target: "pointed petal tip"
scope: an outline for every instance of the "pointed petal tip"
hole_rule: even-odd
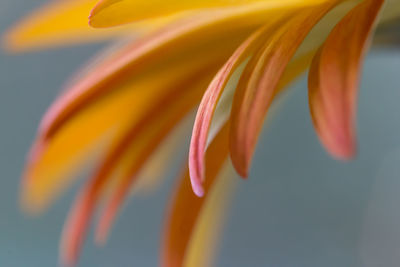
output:
[[[196,196],[201,197],[203,197],[205,193],[204,190],[203,186],[200,184],[196,182],[191,179],[192,186],[193,192],[194,192]]]
[[[198,170],[200,169],[196,168],[197,164],[189,157],[189,167],[190,179],[193,191],[198,197],[203,197],[204,195],[204,189],[202,183],[203,179],[204,181],[204,177],[203,173],[205,173]]]
[[[98,14],[104,9],[103,5],[103,1],[99,1],[91,10],[89,14],[88,19],[89,26],[93,27],[94,28],[106,28],[114,26],[118,26],[117,25],[111,24],[104,24],[104,21],[102,24],[102,20],[98,20]]]
[[[251,158],[249,158],[245,156],[243,156],[243,153],[239,152],[238,153],[238,149],[242,149],[237,146],[232,146],[231,144],[230,152],[230,156],[232,164],[237,173],[241,178],[246,179],[247,179],[249,175],[249,171],[251,163]]]
[[[350,141],[345,143],[335,145],[333,146],[327,146],[327,149],[332,156],[338,160],[345,161],[350,161],[354,159],[356,157],[357,153],[357,146],[356,146],[354,141]]]
[[[248,163],[244,165],[240,164],[233,164],[234,167],[239,176],[243,179],[247,179],[249,175],[249,163]]]

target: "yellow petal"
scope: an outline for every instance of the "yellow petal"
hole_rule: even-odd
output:
[[[145,21],[124,27],[120,27],[112,29],[96,30],[90,27],[88,23],[88,16],[92,7],[96,4],[96,0],[71,0],[67,1],[54,1],[35,11],[9,30],[5,36],[3,41],[6,48],[12,52],[36,49],[49,46],[56,46],[87,42],[98,41],[123,35],[125,37],[139,34],[152,29],[168,22],[171,19],[160,19],[156,21]]]
[[[224,8],[228,7],[232,9],[243,9],[265,11],[269,9],[275,9],[277,6],[286,8],[304,6],[322,2],[323,0],[242,0],[193,0],[189,1],[185,0],[171,0],[166,3],[164,0],[146,1],[148,0],[101,0],[93,10],[90,17],[90,24],[94,27],[108,27],[123,24],[130,22],[173,14],[184,11],[217,8]]]
[[[216,16],[201,15],[189,18],[164,28],[148,36],[142,38],[120,51],[111,60],[107,60],[95,68],[92,72],[77,83],[61,98],[54,102],[41,123],[40,130],[44,136],[51,136],[70,118],[89,102],[95,98],[103,95],[132,77],[155,68],[162,68],[173,63],[177,59],[181,58],[201,50],[212,50],[216,43],[220,49],[225,47],[225,53],[231,51],[230,48],[236,46],[253,30],[258,27],[266,14],[255,10],[250,13],[243,10],[239,12],[228,12],[215,14]],[[247,19],[247,14],[254,15],[251,19]],[[227,25],[231,28],[226,30]]]
[[[187,66],[198,66],[213,60],[226,60],[234,49],[257,24],[252,23],[243,25],[239,24],[230,31],[224,30],[223,26],[230,23],[231,15],[214,18],[203,18],[195,21],[190,25],[177,24],[175,29],[167,29],[129,45],[95,68],[90,73],[64,93],[51,107],[44,118],[39,133],[39,143],[46,142],[47,147],[28,162],[27,175],[32,178],[24,181],[26,202],[33,207],[44,207],[61,189],[72,180],[70,175],[76,164],[82,162],[87,156],[87,145],[95,140],[95,136],[103,134],[111,129],[115,128],[115,124],[126,118],[127,111],[140,113],[145,102],[151,103],[154,92],[152,88],[162,89],[178,77],[184,76],[193,68]],[[81,120],[90,109],[90,115],[88,120]],[[98,105],[102,102],[109,106],[113,111]],[[87,129],[82,137],[81,129]],[[97,118],[92,121],[91,116]]]
[[[64,124],[61,130],[50,139],[42,140],[40,135],[28,160],[28,164],[23,182],[23,190],[22,194],[24,206],[33,211],[43,210],[53,199],[57,195],[73,181],[77,170],[87,164],[92,155],[100,155],[119,131],[142,114],[146,105],[156,97],[160,84],[172,82],[169,74],[164,76],[158,75],[158,79],[151,79],[144,77],[135,81],[136,90],[131,90],[132,85],[128,84],[100,99],[84,109],[76,116]],[[97,147],[102,144],[103,149]]]
[[[183,266],[191,267],[212,266],[218,252],[219,242],[224,231],[224,226],[232,199],[236,190],[237,181],[232,167],[230,164],[224,167],[224,168],[218,176],[213,187],[210,191],[201,211],[193,233],[188,245]]]
[[[192,76],[184,76],[183,81],[176,83],[170,83],[165,88],[165,92],[157,91],[165,96],[153,100],[140,120],[132,124],[126,132],[119,138],[106,154],[105,158],[94,175],[83,189],[81,194],[73,207],[65,228],[62,240],[62,257],[65,263],[72,263],[76,261],[81,244],[93,213],[98,204],[109,181],[115,171],[118,180],[114,191],[107,201],[105,210],[101,217],[97,235],[97,242],[104,243],[114,219],[137,177],[140,170],[159,145],[190,110],[197,104],[212,73],[217,67],[208,66],[200,72]]]
[[[161,267],[189,266],[183,264],[185,260],[190,262],[194,260],[197,261],[197,255],[205,256],[199,258],[196,266],[208,266],[201,264],[206,257],[206,252],[211,252],[206,248],[202,248],[201,246],[205,238],[198,236],[195,241],[193,237],[196,228],[199,228],[199,217],[204,223],[203,219],[210,219],[210,222],[215,222],[213,218],[208,218],[207,214],[208,212],[204,210],[206,201],[209,204],[209,198],[213,193],[215,185],[218,184],[224,188],[224,184],[217,183],[219,173],[228,156],[228,131],[229,127],[225,124],[210,145],[206,154],[206,166],[207,164],[206,174],[207,178],[205,184],[206,193],[204,197],[200,198],[194,195],[192,191],[189,177],[189,173],[186,166],[181,178],[177,181],[178,183],[172,201],[170,205],[164,233],[161,254]],[[192,243],[192,252],[190,257],[188,254],[189,243]],[[197,230],[197,235],[201,235],[201,230],[205,230],[204,225]],[[219,204],[212,202],[211,206],[219,207]],[[202,250],[196,252],[196,247]],[[217,193],[222,193],[220,196],[224,195],[221,191]]]

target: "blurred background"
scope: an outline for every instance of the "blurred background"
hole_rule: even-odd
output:
[[[311,125],[308,109],[306,83],[304,78],[297,84],[279,109],[278,115],[270,121],[259,145],[249,181],[240,181],[224,231],[216,266],[238,267],[245,266],[316,267],[352,266],[356,267],[399,266],[400,258],[400,137],[400,87],[400,49],[372,50],[366,61],[359,100],[359,155],[356,160],[349,163],[338,162],[329,157],[321,147]],[[0,266],[36,266],[41,267],[58,266],[58,243],[63,223],[77,187],[73,188],[43,216],[33,217],[23,214],[18,205],[19,181],[26,154],[33,139],[39,120],[66,80],[80,66],[104,45],[96,44],[12,55],[0,51],[0,238]],[[151,195],[132,198],[117,222],[106,248],[97,248],[92,244],[90,236],[85,246],[79,266],[156,266],[158,262],[159,238],[165,206],[177,170],[172,170],[164,184]],[[20,18],[46,1],[0,0],[0,34]]]

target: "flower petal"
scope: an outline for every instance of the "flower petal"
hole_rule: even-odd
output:
[[[203,72],[189,76],[180,84],[170,84],[171,91],[158,101],[153,101],[152,105],[138,122],[133,124],[111,148],[96,173],[84,189],[82,197],[75,202],[75,206],[72,210],[62,238],[62,252],[63,258],[66,263],[75,262],[85,232],[94,210],[98,205],[102,195],[115,170],[118,171],[118,179],[116,187],[107,204],[98,229],[97,238],[100,243],[104,242],[117,212],[136,179],[140,170],[161,142],[179,122],[199,101],[204,89],[212,74],[219,64],[215,67],[207,66]],[[196,84],[195,79],[200,79]]]
[[[44,209],[54,197],[76,177],[73,172],[80,166],[84,166],[89,157],[99,144],[103,143],[106,148],[114,138],[118,138],[118,134],[129,125],[142,116],[147,107],[161,97],[162,93],[169,93],[164,89],[169,85],[173,85],[207,65],[212,61],[218,61],[221,65],[233,50],[233,46],[240,41],[233,38],[231,44],[224,46],[215,46],[193,53],[198,50],[200,46],[195,46],[187,51],[182,51],[182,55],[165,56],[148,67],[129,77],[125,77],[124,81],[109,84],[108,92],[86,104],[67,120],[54,122],[58,123],[57,130],[44,132],[40,131],[36,143],[34,151],[28,161],[23,187],[24,204],[28,204],[28,209],[32,211],[39,211]],[[79,99],[75,100],[72,95],[71,100],[72,109]],[[66,99],[65,93],[57,103],[61,103]],[[63,114],[68,111],[63,110],[58,106],[54,106]],[[165,67],[172,59],[173,64],[166,68]],[[192,54],[189,61],[186,53]]]
[[[200,197],[203,191],[202,186],[204,179],[204,159],[209,132],[211,124],[217,105],[228,82],[237,68],[249,57],[251,53],[260,48],[271,30],[273,24],[272,25],[268,24],[255,32],[240,46],[219,71],[210,84],[203,97],[198,110],[193,128],[189,154],[189,167],[190,177],[194,191]]]
[[[234,99],[231,116],[232,119],[230,141],[230,150],[233,163],[239,174],[244,177],[247,177],[250,164],[257,140],[265,115],[277,92],[279,82],[289,62],[304,39],[316,23],[335,5],[333,1],[310,9],[303,10],[294,16],[272,34],[271,39],[267,41],[266,45],[251,59],[243,73],[238,85]]]
[[[265,8],[265,6],[274,6],[278,5],[286,7],[315,4],[317,2],[322,2],[319,0],[310,0],[306,1],[294,0],[274,0],[270,1],[260,0],[238,0],[234,1],[230,0],[194,0],[190,1],[182,0],[169,0],[167,5],[163,0],[150,1],[140,0],[101,0],[91,12],[90,23],[93,27],[108,27],[145,19],[168,15],[190,10],[197,10],[215,8],[225,8],[229,7],[234,8],[240,8],[252,6],[252,8],[261,9]]]
[[[41,135],[36,140],[29,157],[28,156],[22,187],[23,207],[32,212],[39,212],[46,208],[59,193],[66,188],[75,179],[77,171],[89,163],[95,162],[99,159],[98,155],[107,148],[122,129],[126,128],[129,123],[140,117],[148,103],[157,98],[159,87],[162,82],[172,82],[168,75],[160,76],[158,81],[146,79],[136,80],[137,90],[133,90],[129,87],[122,88],[97,101],[82,111],[66,123],[60,131],[49,139],[43,139]]]
[[[356,152],[355,129],[356,115],[357,90],[359,83],[359,77],[361,65],[371,35],[378,15],[384,2],[383,0],[365,0],[349,12],[335,27],[313,61],[310,71],[309,78],[309,100],[312,119],[317,132],[321,141],[329,152],[334,156],[341,159],[350,159]]]
[[[152,147],[164,138],[178,122],[182,120],[183,116],[193,109],[200,99],[204,91],[204,87],[211,78],[211,75],[207,75],[205,80],[204,77],[200,83],[190,90],[185,86],[181,88],[187,92],[181,92],[180,95],[172,95],[168,105],[164,104],[162,109],[154,110],[158,113],[153,115],[153,118],[149,118],[142,121],[147,125],[141,129],[138,127],[131,132],[129,138],[132,141],[125,153],[131,155],[135,155],[135,159],[131,163],[122,175],[122,179],[119,183],[117,188],[111,197],[101,217],[97,232],[98,240],[103,244],[109,232],[116,215],[128,193],[131,186],[136,181],[139,171],[141,170],[142,164],[148,157],[148,148],[140,150],[140,146],[143,142],[137,137],[131,135],[135,135],[146,134],[146,138],[154,132],[158,135],[149,143],[150,151]],[[205,75],[195,75],[198,77],[192,77],[187,81],[191,82]],[[216,70],[215,66],[211,66],[206,69],[207,74],[211,70]]]
[[[49,137],[59,130],[67,121],[94,100],[121,85],[134,77],[146,75],[151,72],[155,64],[169,67],[176,60],[191,57],[199,51],[216,50],[222,51],[227,54],[244,39],[247,34],[258,27],[265,18],[260,11],[250,11],[217,13],[212,17],[200,15],[192,17],[169,26],[151,35],[138,40],[101,64],[82,80],[73,86],[49,108],[40,126],[40,134],[45,137]],[[252,20],[245,19],[247,15],[253,15]],[[222,50],[225,46],[226,51]],[[229,30],[225,29],[229,26]]]
[[[4,37],[3,41],[6,48],[11,51],[16,52],[35,49],[52,46],[68,45],[78,43],[98,41],[116,37],[137,35],[151,30],[169,22],[173,18],[166,18],[150,21],[146,21],[112,29],[96,30],[89,26],[87,19],[91,9],[97,0],[70,0],[68,1],[52,1],[42,8],[35,11],[9,30]]]
[[[204,185],[207,192],[203,198],[199,198],[193,194],[191,187],[188,170],[186,170],[178,182],[179,184],[171,204],[163,239],[161,255],[161,266],[165,267],[182,266],[185,258],[189,243],[191,239],[202,209],[209,195],[208,193],[215,183],[221,168],[226,161],[228,156],[228,132],[229,128],[226,124],[220,131],[210,145],[206,154],[206,162],[207,168],[205,174],[207,178]]]
[[[229,164],[224,165],[212,187],[208,194],[198,217],[194,228],[191,235],[190,240],[186,249],[183,266],[212,266],[218,254],[219,246],[225,227],[225,223],[228,218],[229,209],[239,180],[233,178],[237,178],[233,167]]]

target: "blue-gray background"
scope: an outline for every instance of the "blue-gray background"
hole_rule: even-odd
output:
[[[311,126],[307,105],[307,95],[305,81],[298,84],[266,131],[258,148],[250,179],[240,183],[224,233],[217,266],[330,267],[377,266],[394,267],[400,265],[400,126],[400,87],[400,50],[375,51],[368,56],[365,66],[360,101],[359,131],[360,153],[356,161],[346,164],[334,161],[321,148]],[[54,205],[44,216],[33,218],[21,213],[17,204],[19,179],[25,156],[33,137],[40,118],[68,76],[102,45],[91,45],[10,56],[0,51],[0,266],[36,266],[40,267],[57,266],[58,242],[60,232],[73,195],[73,190]],[[152,196],[133,198],[118,221],[106,249],[98,249],[88,241],[79,266],[156,266],[158,259],[158,241],[165,205],[172,182],[170,178],[165,185]],[[0,0],[0,33],[34,7],[46,1]]]

